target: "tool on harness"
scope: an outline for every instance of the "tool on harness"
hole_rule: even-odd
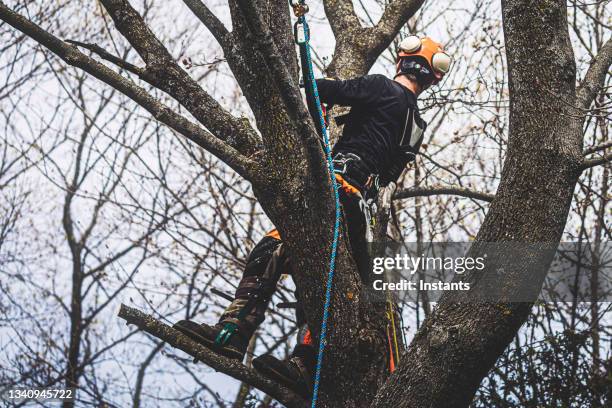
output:
[[[388,322],[386,330],[389,346],[389,367],[390,373],[394,372],[397,365],[400,361],[400,344],[398,340],[398,330],[402,329],[396,325],[396,316],[400,314],[395,304],[395,303],[389,294],[387,294],[386,306],[387,305],[386,315]]]
[[[400,361],[400,355],[406,344],[404,332],[404,328],[401,310],[398,308],[397,303],[390,291],[386,291],[386,313],[387,323],[386,332],[389,348],[389,369],[391,374],[395,370]],[[381,196],[381,204],[383,211],[386,211],[388,216],[391,210],[392,198],[397,186],[395,182],[390,182],[384,189]]]
[[[368,201],[376,198],[380,189],[380,179],[379,175],[371,173],[359,155],[352,153],[338,153],[333,157],[334,172],[341,175],[346,181],[359,189],[364,200]]]
[[[338,188],[335,177],[330,143],[322,110],[314,75],[309,43],[310,38],[309,27],[304,15],[308,10],[304,0],[294,1],[289,0],[297,19],[294,28],[295,43],[299,46],[300,57],[308,107],[313,118],[318,132],[322,138],[330,180],[333,189],[335,209],[335,220],[334,224],[328,275],[326,284],[325,295],[319,340],[319,344],[311,404],[312,408],[316,406],[320,381],[323,356],[326,342],[327,327],[331,302],[331,297],[340,225],[341,213]]]

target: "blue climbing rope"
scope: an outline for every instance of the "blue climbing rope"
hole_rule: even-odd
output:
[[[308,10],[304,0],[300,0],[296,3],[291,4],[298,19],[294,29],[295,41],[299,45],[302,70],[308,105],[312,113],[314,109],[318,118],[317,129],[323,140],[323,145],[326,157],[330,179],[333,189],[335,204],[335,219],[329,266],[326,285],[324,306],[319,338],[319,345],[313,392],[311,403],[311,408],[316,407],[320,383],[324,349],[326,345],[326,339],[331,298],[340,225],[341,215],[338,187],[336,182],[329,138],[319,96],[314,74],[309,42],[311,37],[305,14]]]

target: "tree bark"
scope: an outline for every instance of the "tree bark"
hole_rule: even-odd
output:
[[[477,237],[471,253],[477,253],[483,242],[519,242],[558,245],[568,216],[573,191],[579,175],[582,158],[582,116],[576,107],[575,64],[568,33],[565,2],[561,0],[534,3],[526,0],[508,0],[502,2],[503,18],[509,73],[510,103],[510,129],[508,151],[497,193]],[[401,365],[377,395],[373,407],[468,407],[480,383],[526,319],[531,309],[532,303],[474,303],[458,296],[445,296],[418,332],[403,360],[411,363]],[[497,283],[511,294],[517,282],[529,281],[534,259],[526,258],[504,261],[504,272]],[[541,260],[543,265],[550,265],[550,255]],[[496,273],[487,266],[482,275]]]

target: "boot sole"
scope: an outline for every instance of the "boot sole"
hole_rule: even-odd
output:
[[[222,355],[225,357],[241,361],[243,360],[245,354],[238,350],[234,348],[225,346],[219,346],[214,342],[187,328],[180,326],[174,326],[174,329],[184,334],[193,340],[218,354]]]
[[[265,362],[260,360],[256,358],[252,362],[254,369],[266,377],[277,381],[301,396],[306,399],[311,399],[311,393],[303,386],[289,378],[265,363]]]

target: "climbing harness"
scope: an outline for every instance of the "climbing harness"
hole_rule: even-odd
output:
[[[333,157],[333,162],[336,175],[340,175],[345,180],[353,187],[358,186],[354,193],[348,193],[358,198],[359,211],[365,220],[365,237],[367,242],[373,242],[373,229],[376,223],[376,214],[377,210],[376,199],[380,190],[380,179],[379,175],[370,173],[360,157],[353,153],[338,153]]]
[[[319,340],[319,345],[311,405],[312,408],[316,407],[320,382],[323,357],[325,347],[333,280],[335,269],[335,261],[339,234],[341,213],[338,189],[335,176],[330,144],[323,112],[314,75],[309,43],[310,39],[309,27],[305,17],[309,9],[304,0],[298,0],[294,2],[290,0],[290,4],[297,19],[294,29],[295,42],[299,47],[302,72],[308,107],[311,113],[316,118],[315,122],[318,131],[323,140],[323,145],[327,161],[329,176],[333,189],[335,204],[335,220],[333,232],[333,238],[325,294],[325,298]]]

